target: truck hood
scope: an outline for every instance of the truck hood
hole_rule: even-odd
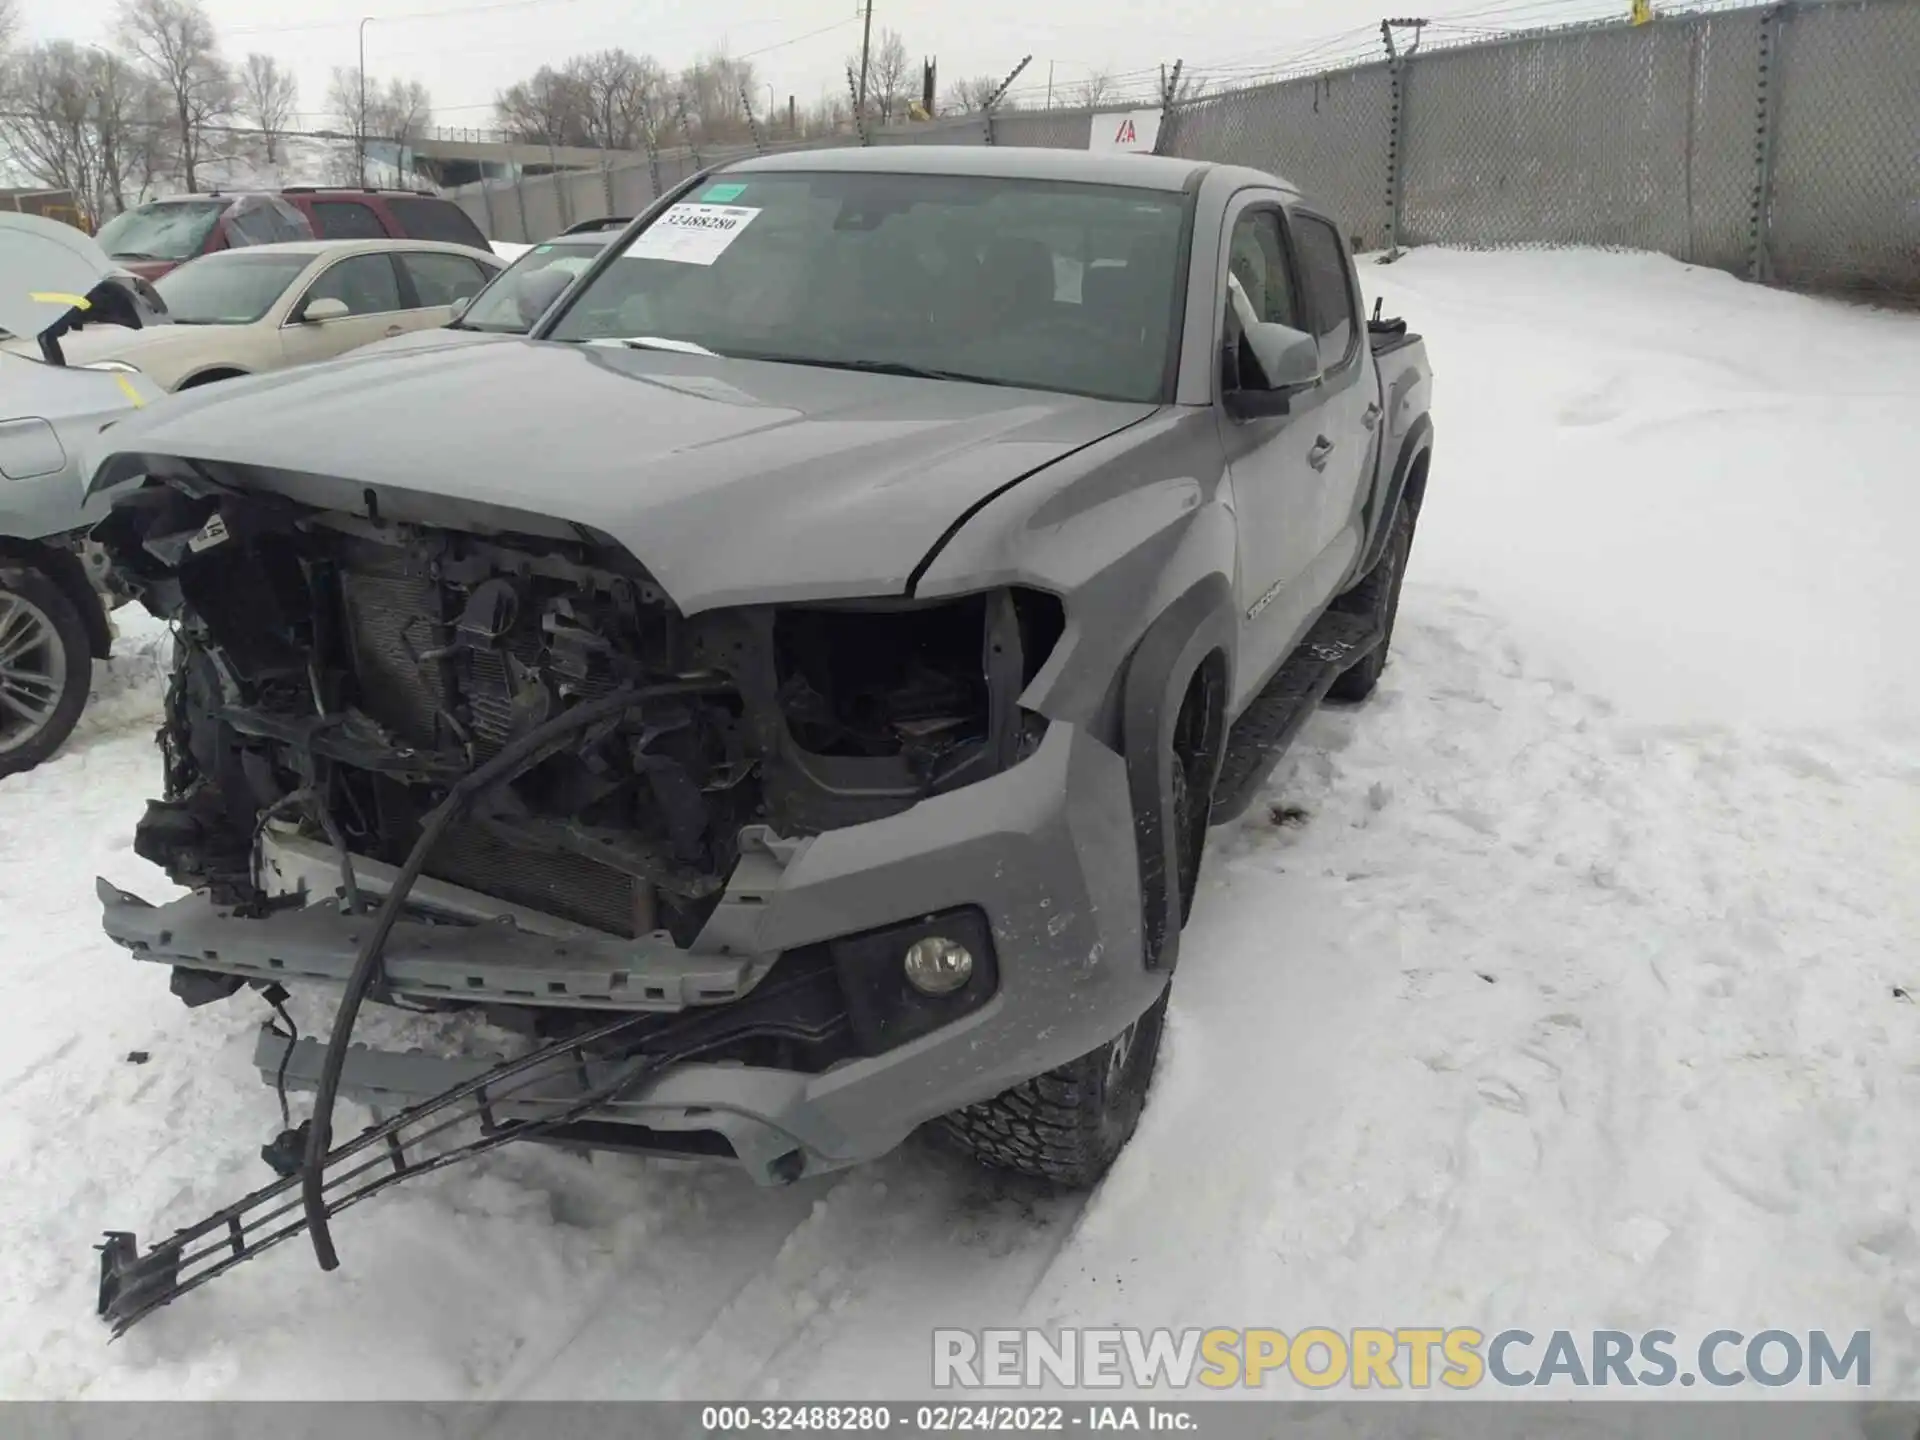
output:
[[[183,392],[113,428],[91,484],[114,485],[163,456],[218,463],[241,485],[328,507],[363,512],[369,488],[385,518],[513,530],[530,516],[592,529],[627,549],[687,614],[728,604],[904,594],[919,562],[970,509],[1032,472],[1149,416],[1159,407],[1000,387],[680,354],[519,340],[345,357],[328,364]]]

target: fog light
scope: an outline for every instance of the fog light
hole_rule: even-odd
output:
[[[966,985],[973,975],[974,957],[966,947],[953,940],[938,936],[930,936],[917,941],[907,949],[904,959],[904,973],[910,985],[921,993],[931,996],[950,994]]]

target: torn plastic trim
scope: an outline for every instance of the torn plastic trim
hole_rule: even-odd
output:
[[[385,954],[384,975],[393,993],[418,999],[585,1009],[666,1012],[736,1000],[751,990],[778,959],[776,955],[727,956],[680,950],[663,934],[632,941],[594,936],[567,940],[529,933],[504,916],[484,925],[456,925],[409,918],[397,922]],[[100,878],[96,887],[108,936],[143,960],[259,981],[318,982],[343,986],[352,973],[359,938],[372,919],[349,915],[328,903],[248,917],[200,893],[157,906]]]
[[[808,1098],[817,1077],[804,1072],[748,1065],[689,1062],[647,1078],[621,1094],[604,1099],[575,1118],[611,1127],[686,1135],[709,1132],[725,1137],[735,1163],[758,1186],[775,1186],[788,1182],[791,1153],[802,1150],[804,1174],[825,1173],[866,1159],[871,1148],[840,1131]],[[489,1062],[355,1045],[349,1052],[340,1083],[340,1097],[390,1114],[484,1074]],[[320,1040],[307,1036],[294,1043],[262,1026],[256,1040],[253,1062],[265,1082],[274,1082],[282,1072],[289,1092],[310,1093],[317,1089],[324,1048]],[[544,1083],[493,1107],[498,1120],[547,1120],[557,1108],[575,1105],[583,1094],[579,1075],[555,1073]],[[605,1067],[590,1063],[581,1073],[589,1079],[605,1074]]]
[[[323,1214],[329,1217],[405,1179],[432,1172],[566,1122],[675,1058],[674,1053],[633,1054],[606,1080],[583,1090],[577,1102],[538,1121],[496,1122],[493,1104],[540,1082],[542,1068],[559,1065],[576,1070],[586,1064],[587,1047],[636,1033],[645,1021],[629,1015],[499,1065],[376,1126],[328,1151],[322,1159]],[[141,1256],[133,1232],[108,1231],[101,1246],[97,1314],[109,1323],[116,1338],[148,1314],[309,1227],[299,1196],[274,1204],[303,1186],[304,1167],[181,1230]],[[405,1150],[475,1120],[483,1127],[478,1139],[415,1162]],[[430,1121],[435,1122],[407,1141],[401,1135]],[[370,1150],[373,1156],[349,1165]]]

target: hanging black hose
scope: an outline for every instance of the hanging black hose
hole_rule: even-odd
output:
[[[325,1272],[338,1268],[338,1257],[331,1240],[324,1189],[324,1165],[331,1146],[331,1119],[358,1010],[372,985],[390,934],[431,852],[453,819],[479,792],[511,780],[542,761],[559,744],[581,729],[621,714],[647,698],[704,691],[708,684],[689,682],[625,688],[584,703],[545,722],[507,744],[498,754],[457,781],[429,815],[360,947],[330,1033],[311,1118],[302,1181],[303,1208],[318,1263]]]

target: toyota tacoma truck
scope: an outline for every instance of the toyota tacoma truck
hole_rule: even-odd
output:
[[[158,905],[100,881],[106,931],[191,1007],[246,994],[266,1003],[255,1058],[289,1125],[262,1150],[277,1179],[146,1251],[121,1230],[102,1246],[101,1312],[119,1328],[281,1239],[306,1232],[324,1269],[337,1265],[328,1219],[383,1186],[514,1139],[723,1159],[774,1185],[875,1158],[930,1123],[988,1163],[1083,1187],[1105,1173],[1142,1114],[1207,828],[1237,816],[1320,699],[1363,700],[1381,675],[1431,456],[1430,374],[1420,338],[1364,310],[1358,275],[1335,221],[1275,175],[1188,160],[1025,149],[899,147],[762,156],[701,174],[636,219],[522,340],[356,357],[183,396],[119,426],[92,483],[136,487],[97,532],[152,609],[178,626],[162,739],[165,789],[137,827],[136,848],[191,894]],[[503,1036],[498,1056],[450,1058],[355,1041],[365,1004],[469,1014]],[[338,998],[324,1033],[298,1038],[282,1003],[296,989]],[[372,1108],[375,1124],[335,1143],[332,1109],[342,1096]],[[293,1126],[287,1091],[313,1093],[312,1114]]]

